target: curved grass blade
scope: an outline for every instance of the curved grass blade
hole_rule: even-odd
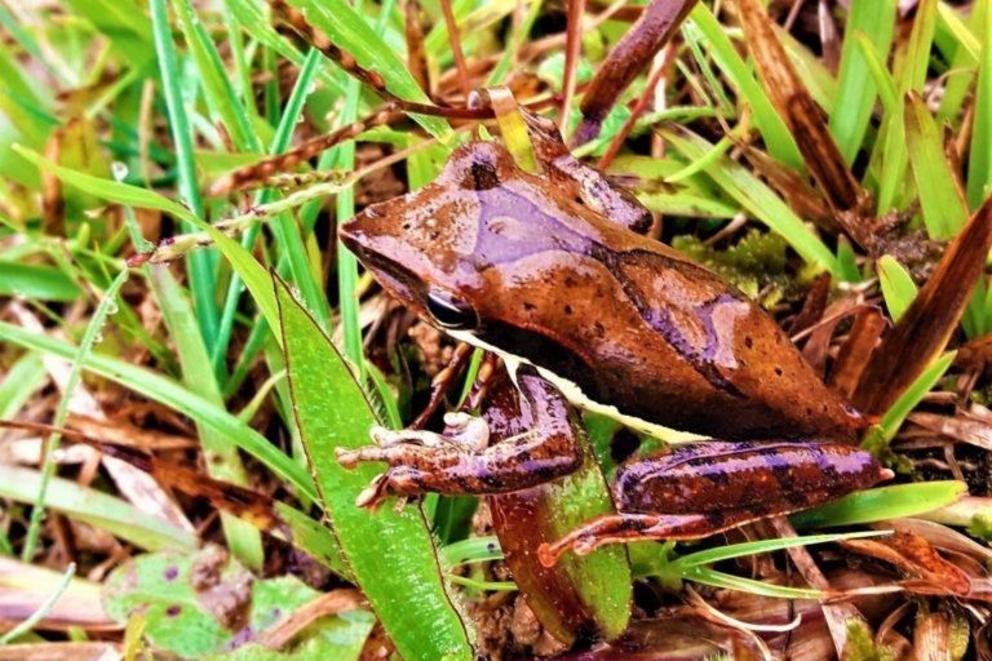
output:
[[[835,276],[840,277],[840,268],[833,254],[790,208],[765,184],[743,166],[727,158],[721,158],[706,167],[704,171],[729,196],[772,230],[784,237],[797,252],[808,262],[817,264],[831,271]],[[688,160],[702,159],[714,146],[701,137],[682,127],[662,131],[663,137]]]
[[[182,370],[182,380],[190,392],[199,395],[219,408],[223,408],[224,404],[202,335],[198,330],[193,310],[182,289],[166,265],[154,264],[145,266],[149,284],[161,311],[170,335],[175,344]],[[207,469],[211,477],[243,486],[248,485],[248,476],[235,445],[224,436],[197,422],[197,428]],[[254,528],[230,515],[222,513],[222,524],[229,549],[246,565],[256,571],[261,570],[264,562],[264,553],[260,536]]]
[[[890,316],[894,322],[898,322],[917,296],[918,290],[909,272],[891,255],[884,255],[875,262],[884,299]]]
[[[346,471],[335,461],[335,447],[356,447],[368,443],[368,431],[377,421],[361,389],[347,364],[326,335],[280,281],[275,284],[294,411],[323,503],[353,574],[402,656],[407,659],[469,659],[473,656],[470,640],[475,636],[458,614],[421,509],[411,506],[398,513],[387,507],[375,513],[356,507],[355,499],[377,472],[372,466]]]
[[[115,497],[61,478],[52,478],[47,487],[46,502],[48,507],[65,514],[74,520],[87,523],[110,533],[136,546],[150,550],[171,549],[190,552],[198,546],[199,541],[194,534],[139,510],[127,502]],[[0,464],[0,496],[25,503],[34,503],[42,480],[42,474],[35,470]]]
[[[70,373],[54,414],[53,425],[62,428],[68,415],[71,397],[81,380],[83,363],[91,351],[111,309],[120,290],[129,277],[129,272],[125,269],[120,272],[108,288],[89,322],[73,361]],[[45,449],[42,461],[42,473],[22,552],[22,560],[27,562],[33,559],[44,515],[46,495],[49,483],[55,473],[56,467],[54,456],[60,446],[61,434],[57,432],[50,435],[44,445]]]
[[[870,76],[870,65],[858,43],[857,35],[863,35],[883,60],[887,58],[893,36],[896,14],[896,0],[853,0],[848,15],[843,42],[836,98],[829,120],[829,127],[847,164],[852,163],[864,140],[878,93],[878,89]]]
[[[888,486],[856,492],[833,502],[791,516],[790,520],[796,528],[815,528],[861,524],[890,519],[915,516],[944,507],[954,502],[967,492],[967,486],[962,482],[950,480]]]
[[[84,369],[116,382],[140,394],[175,410],[227,437],[240,448],[261,462],[311,501],[317,497],[311,478],[302,467],[270,443],[266,438],[225,410],[192,393],[175,381],[141,367],[103,355],[91,353],[82,360]],[[79,348],[45,335],[34,333],[8,323],[0,322],[0,340],[10,342],[31,350],[48,353],[71,361],[77,354]]]
[[[734,47],[724,28],[705,4],[697,4],[688,17],[704,36],[709,46],[709,51],[716,62],[750,107],[754,117],[754,122],[762,136],[770,154],[778,161],[798,171],[803,171],[805,166],[795,141],[750,68]]]
[[[323,31],[334,45],[351,56],[362,68],[380,74],[387,90],[398,97],[410,101],[430,103],[429,99],[413,78],[394,50],[387,45],[350,4],[342,0],[289,0],[290,4],[301,10],[311,24]],[[445,120],[435,117],[411,115],[414,120],[435,137],[445,143],[452,135],[451,128]]]

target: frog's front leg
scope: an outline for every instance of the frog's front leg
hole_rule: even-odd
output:
[[[625,464],[618,472],[612,489],[620,512],[592,520],[554,543],[542,545],[538,552],[541,563],[551,567],[569,548],[583,555],[604,544],[652,539],[677,540],[701,538],[767,517],[787,514],[819,505],[893,476],[891,471],[882,467],[868,452],[847,444],[802,442],[736,443],[706,441]]]
[[[503,420],[474,418],[465,414],[447,414],[449,426],[443,434],[420,431],[392,432],[378,428],[372,432],[379,445],[352,450],[338,449],[337,458],[346,469],[368,461],[388,463],[389,467],[359,496],[358,505],[373,507],[389,496],[416,496],[428,492],[447,494],[494,494],[525,489],[571,473],[581,465],[581,457],[567,402],[557,389],[530,369],[522,368],[516,377],[519,391],[506,389],[519,399],[519,408],[527,413],[528,428],[488,447],[489,424],[502,431]]]

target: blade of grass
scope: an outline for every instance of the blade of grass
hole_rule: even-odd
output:
[[[941,2],[938,9],[940,21],[957,41],[957,48],[950,63],[950,69],[937,116],[940,121],[956,121],[961,113],[961,109],[969,95],[981,55],[981,43],[975,36],[982,28],[989,5],[987,0],[980,0],[972,4],[971,11],[966,24],[959,17],[956,10]]]
[[[115,300],[121,288],[130,276],[128,270],[122,270],[104,293],[103,297],[90,319],[77,352],[73,359],[72,367],[64,389],[57,405],[52,424],[56,427],[63,427],[67,418],[69,403],[74,392],[81,380],[83,364],[96,342],[108,315],[116,304]],[[54,457],[59,447],[61,435],[56,433],[49,436],[44,446],[45,450],[42,462],[41,476],[22,550],[22,559],[25,563],[33,560],[38,542],[44,515],[48,486],[54,475],[56,468]]]
[[[289,0],[290,4],[301,10],[311,24],[324,32],[335,46],[352,56],[362,68],[378,73],[382,77],[386,90],[405,100],[426,103],[431,102],[410,74],[394,50],[387,45],[379,35],[350,4],[343,0]],[[446,120],[416,114],[410,116],[433,136],[447,144],[453,134]]]
[[[968,206],[958,180],[951,168],[944,151],[943,134],[933,119],[922,98],[917,93],[910,93],[906,100],[905,113],[905,130],[909,160],[915,179],[925,224],[931,238],[943,241],[953,238],[968,221]]]
[[[893,257],[889,255],[884,255],[877,261],[876,266],[884,299],[891,318],[897,323],[916,297],[918,292],[916,285],[908,271]]]
[[[387,507],[373,513],[355,506],[355,499],[378,470],[370,465],[347,472],[335,460],[335,447],[357,447],[367,442],[367,432],[377,420],[347,364],[317,324],[279,281],[275,286],[295,414],[325,508],[354,576],[402,656],[408,659],[471,659],[470,638],[474,635],[458,615],[449,588],[445,584],[437,554],[420,507],[407,507],[399,513]],[[390,558],[390,571],[383,571],[382,557]]]
[[[0,647],[5,645],[28,633],[45,618],[69,586],[76,570],[76,563],[70,563],[58,584],[46,600],[30,616],[7,631],[0,635]]]
[[[722,190],[768,227],[785,238],[793,248],[808,262],[824,268],[839,276],[839,268],[833,254],[790,208],[765,184],[741,165],[727,158],[722,158],[707,166],[704,171]],[[712,144],[687,129],[663,129],[662,136],[689,161],[702,158],[713,148]]]
[[[818,590],[775,585],[767,582],[740,577],[706,567],[693,567],[685,572],[684,578],[696,582],[715,587],[736,590],[759,596],[788,599],[811,599],[818,600],[823,598],[823,593]]]
[[[258,144],[244,107],[237,97],[230,78],[214,45],[195,12],[189,0],[172,0],[172,4],[189,50],[196,63],[202,89],[213,119],[223,125],[235,146],[241,151]]]
[[[853,0],[850,7],[845,28],[838,79],[838,87],[832,113],[829,119],[829,127],[847,164],[851,164],[863,143],[878,92],[869,75],[869,66],[855,36],[860,34],[871,44],[884,62],[890,49],[894,30],[897,4],[896,0]]]
[[[23,355],[12,365],[8,368],[0,384],[0,419],[14,418],[28,400],[29,401],[36,391],[48,382],[48,375],[41,358],[37,353],[31,352]]]
[[[225,410],[190,392],[178,382],[151,371],[111,357],[91,353],[82,360],[83,368],[110,380],[181,413],[223,435],[286,481],[306,497],[315,500],[316,494],[312,480],[306,470],[271,444],[266,438]],[[40,335],[8,323],[0,322],[0,339],[28,349],[57,356],[70,361],[80,353],[77,347],[44,335]]]
[[[739,55],[724,28],[705,4],[699,2],[690,13],[688,18],[701,32],[710,48],[710,54],[751,108],[754,123],[761,134],[770,154],[779,161],[798,171],[803,171],[805,166],[796,143],[784,122],[777,112],[751,69]]]
[[[302,114],[305,101],[308,96],[319,67],[320,55],[316,50],[311,50],[303,64],[276,132],[269,153],[278,154],[288,149],[296,126]],[[214,344],[211,358],[216,370],[220,372],[229,344],[235,315],[244,283],[236,272],[230,281],[223,306],[216,343]],[[307,303],[323,319],[329,318],[329,309],[317,283],[307,275],[303,280]],[[261,223],[252,223],[242,237],[241,246],[249,251],[254,245],[261,227]],[[267,204],[276,198],[276,192],[270,189],[263,191],[256,196],[255,205]],[[292,214],[283,213],[274,221],[279,227],[295,224]],[[293,253],[298,255],[299,246]],[[253,144],[257,145],[257,139],[253,139]],[[281,238],[286,242],[286,235]]]
[[[192,392],[221,409],[224,405],[202,336],[198,331],[195,316],[180,285],[168,270],[168,266],[158,264],[145,267],[149,284],[164,318],[170,336],[175,344],[182,370],[183,383]],[[202,445],[205,465],[209,476],[243,486],[249,485],[248,477],[235,446],[224,436],[197,422],[197,431]],[[222,523],[229,550],[252,570],[261,571],[264,561],[261,537],[256,529],[228,514],[222,514]]]
[[[271,289],[271,277],[251,254],[235,241],[199,218],[184,206],[151,190],[97,177],[58,165],[19,145],[15,145],[13,150],[38,167],[50,170],[64,182],[103,199],[120,204],[163,211],[207,233],[248,287],[259,309],[271,327],[277,327],[277,315],[275,299]]]
[[[907,165],[907,153],[905,133],[904,105],[900,102],[885,115],[872,158],[879,168],[876,213],[881,214],[896,208],[911,192],[905,184],[905,172]],[[899,99],[904,98],[910,91],[923,92],[936,24],[936,0],[920,0],[909,38],[904,48],[898,50],[896,56],[895,79],[898,83]]]
[[[884,439],[889,440],[895,437],[904,420],[923,398],[938,382],[953,362],[957,352],[951,351],[940,357],[924,370],[887,411],[880,421]]]
[[[970,145],[967,182],[967,197],[970,207],[974,209],[980,205],[992,189],[992,11],[986,9],[985,20],[981,30],[982,48],[978,71],[972,133],[972,137]]]
[[[153,33],[161,80],[170,122],[170,127],[176,152],[180,195],[193,214],[199,218],[205,217],[196,175],[193,148],[193,137],[180,86],[180,73],[170,25],[166,0],[150,0]],[[188,258],[188,270],[198,322],[205,341],[212,343],[216,337],[218,325],[218,312],[214,298],[216,283],[210,257],[206,251],[197,251]],[[190,231],[193,227],[188,223],[184,223],[184,231]]]
[[[992,244],[992,198],[973,216],[944,253],[934,273],[897,324],[884,338],[869,360],[853,397],[853,403],[867,413],[882,414],[901,396],[904,391],[945,348],[972,297],[972,292],[984,269],[987,255]]]
[[[56,477],[49,480],[46,499],[48,507],[65,514],[73,519],[106,531],[138,547],[150,550],[169,549],[192,551],[199,545],[199,541],[194,534],[156,517],[152,517],[123,500],[71,481]],[[25,503],[33,503],[44,478],[41,472],[0,463],[0,496]]]
[[[814,528],[863,524],[884,520],[915,516],[947,506],[967,492],[967,486],[962,482],[951,480],[895,485],[861,491],[824,505],[791,516],[790,520],[796,528]]]
[[[683,569],[694,567],[757,554],[771,552],[793,547],[827,543],[836,541],[886,535],[889,531],[863,531],[848,533],[824,534],[761,540],[727,545],[695,552],[677,558],[672,563]]]

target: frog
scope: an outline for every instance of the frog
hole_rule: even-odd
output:
[[[454,339],[497,355],[507,368],[533,425],[527,430],[491,444],[487,418],[448,412],[444,431],[372,429],[374,445],[336,453],[346,469],[364,462],[384,462],[388,467],[358,496],[357,505],[374,508],[390,496],[409,498],[427,494],[495,494],[525,489],[569,475],[580,466],[581,447],[566,412],[569,406],[606,415],[633,430],[679,442],[621,465],[610,486],[616,509],[537,549],[540,563],[551,567],[568,549],[584,555],[605,544],[643,540],[695,540],[757,520],[810,508],[891,478],[893,474],[855,442],[870,422],[822,381],[772,317],[728,282],[647,233],[651,217],[630,193],[571,155],[553,124],[525,112],[539,171],[525,171],[500,141],[475,139],[455,149],[435,182],[402,196],[369,206],[339,228],[340,239],[389,294]]]

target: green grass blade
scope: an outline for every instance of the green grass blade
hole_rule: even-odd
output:
[[[170,26],[166,0],[150,0],[153,32],[162,85],[168,112],[177,161],[180,195],[193,214],[199,218],[204,218],[203,205],[196,176],[193,147],[193,137],[180,86],[180,71]],[[218,323],[218,313],[214,297],[216,283],[210,257],[206,251],[197,251],[188,257],[188,268],[199,325],[206,341],[212,343],[216,335]],[[193,228],[187,223],[183,231],[189,231]]]
[[[318,70],[319,54],[312,50],[304,62],[287,104],[269,151],[270,154],[282,153],[289,147],[298,121],[302,114],[305,101]],[[235,273],[231,279],[223,306],[217,340],[213,348],[212,361],[218,371],[226,355],[230,340],[234,318],[244,283],[239,274]],[[309,277],[304,277],[304,281],[307,303],[324,318],[330,317],[326,299],[320,291],[319,284]],[[250,250],[254,245],[261,227],[261,223],[254,223],[245,231],[240,245],[246,250]],[[256,205],[265,204],[274,200],[277,194],[271,190],[265,190],[256,196]],[[295,221],[290,213],[283,213],[275,221],[279,226],[292,225]],[[285,241],[285,236],[280,237]]]
[[[171,0],[188,48],[196,64],[205,98],[215,121],[219,121],[223,125],[235,146],[242,151],[258,151],[260,147],[251,126],[246,110],[236,95],[231,80],[214,45],[195,12],[189,0]]]
[[[177,411],[227,437],[241,449],[262,463],[306,497],[315,500],[316,494],[312,480],[306,470],[271,444],[266,438],[225,410],[190,392],[178,382],[151,371],[114,358],[92,353],[82,359],[83,368],[110,380]],[[28,349],[72,360],[78,353],[78,348],[42,334],[33,333],[12,324],[0,322],[0,339]]]
[[[429,99],[410,74],[403,62],[352,6],[344,0],[289,0],[290,4],[300,9],[311,23],[324,32],[337,47],[353,56],[359,65],[382,76],[386,89],[398,97],[415,102],[430,103]],[[435,117],[412,115],[413,119],[435,137],[446,143],[453,134],[446,120]]]
[[[191,392],[220,408],[225,406],[216,381],[202,336],[199,332],[194,314],[181,286],[169,271],[167,265],[149,265],[146,269],[149,283],[177,351],[182,370],[183,382]],[[211,477],[247,487],[249,480],[235,445],[212,429],[198,423],[197,428],[203,450],[205,467]],[[257,571],[262,569],[264,557],[260,533],[248,524],[229,514],[222,514],[222,523],[229,548],[233,554],[247,566]]]
[[[68,515],[74,520],[92,525],[138,547],[150,550],[169,549],[192,551],[199,545],[199,541],[193,533],[139,510],[125,501],[96,490],[62,478],[52,478],[48,484],[46,502],[48,507]],[[42,472],[0,463],[0,496],[24,503],[34,502],[42,482]]]
[[[906,101],[905,114],[905,129],[909,159],[916,183],[925,223],[930,237],[936,240],[945,241],[954,237],[968,221],[969,215],[967,203],[944,153],[943,134],[932,117],[923,100],[913,93]]]
[[[207,233],[248,287],[259,309],[272,328],[278,328],[278,316],[270,276],[254,257],[237,242],[203,221],[184,206],[151,190],[89,175],[85,173],[60,166],[23,147],[15,145],[14,150],[39,168],[48,169],[66,183],[106,200],[135,207],[159,210],[170,214]]]
[[[907,165],[907,153],[905,133],[904,107],[902,103],[885,116],[873,157],[880,165],[877,213],[882,214],[906,202],[906,198],[913,190],[905,185],[905,172]],[[897,53],[895,77],[901,97],[912,91],[922,92],[930,57],[936,22],[936,0],[922,0],[919,4],[909,39],[904,48]]]
[[[896,485],[860,491],[813,509],[789,517],[796,528],[813,528],[854,525],[920,515],[949,505],[967,492],[967,486],[962,482],[950,480]]]
[[[976,92],[975,110],[969,156],[967,183],[967,199],[971,208],[975,209],[983,202],[992,188],[992,10],[986,10],[982,34],[982,49],[978,72]]]
[[[891,318],[897,323],[915,298],[918,292],[916,285],[908,271],[893,257],[889,255],[884,255],[877,261],[876,266],[884,299]]]
[[[0,384],[0,419],[7,419],[14,418],[25,404],[33,397],[36,391],[47,383],[49,378],[41,357],[36,353],[31,352],[23,355],[7,369]]]
[[[445,584],[437,552],[420,508],[409,506],[397,513],[388,505],[374,513],[355,507],[355,499],[380,469],[367,465],[351,471],[344,470],[335,459],[335,447],[357,447],[368,443],[368,430],[377,421],[350,369],[320,328],[280,282],[276,284],[294,411],[326,511],[356,579],[400,653],[405,659],[472,659],[470,640],[472,635],[454,607],[450,587]],[[389,558],[388,570],[384,570],[383,558]]]
[[[775,585],[767,582],[736,576],[706,567],[693,567],[684,574],[684,579],[715,587],[741,591],[760,596],[788,599],[819,599],[823,597],[823,593],[817,590]]]
[[[24,297],[34,300],[65,302],[77,300],[81,295],[81,291],[74,281],[61,270],[47,266],[24,264],[13,262],[0,262],[0,295],[16,297]]]
[[[891,407],[887,410],[880,423],[885,438],[890,439],[894,438],[906,417],[937,383],[953,362],[956,352],[948,352],[936,360],[922,372]]]
[[[751,108],[754,121],[764,140],[771,155],[781,162],[798,171],[805,171],[803,160],[791,133],[777,112],[751,69],[740,56],[727,35],[725,29],[705,4],[699,2],[690,13],[689,19],[703,35],[710,48],[710,53],[718,65]]]
[[[111,309],[116,306],[116,299],[121,288],[129,277],[129,272],[123,269],[104,293],[103,297],[93,314],[84,333],[81,343],[73,359],[72,367],[54,414],[52,423],[54,427],[60,428],[64,426],[68,415],[71,397],[81,381],[83,364],[93,347]],[[60,445],[61,434],[53,433],[48,437],[42,462],[41,478],[22,549],[22,561],[29,562],[33,559],[40,533],[40,527],[43,521],[48,486],[55,473],[56,465],[54,457]]]
[[[829,121],[829,128],[846,162],[850,165],[859,151],[868,128],[878,91],[869,74],[869,66],[854,36],[860,33],[866,37],[884,61],[889,51],[894,31],[897,0],[853,0],[849,10],[843,41],[837,91]]]
[[[751,214],[785,239],[807,262],[819,265],[839,276],[839,267],[833,254],[791,209],[788,205],[760,180],[743,166],[727,158],[722,158],[708,165],[704,170],[717,185]],[[714,146],[701,137],[686,130],[663,130],[663,135],[677,151],[690,161],[703,158]]]
[[[888,533],[884,531],[861,531],[863,532],[825,534],[763,540],[727,545],[696,552],[682,556],[675,560],[673,564],[684,569],[751,555],[776,551],[794,547],[828,543],[842,540],[881,536]]]
[[[940,121],[956,121],[961,114],[961,110],[970,93],[981,55],[981,44],[975,35],[981,31],[989,4],[988,0],[981,0],[972,4],[971,11],[966,23],[959,17],[956,10],[941,2],[938,9],[941,25],[945,26],[958,46],[952,58],[947,80],[937,116]]]

